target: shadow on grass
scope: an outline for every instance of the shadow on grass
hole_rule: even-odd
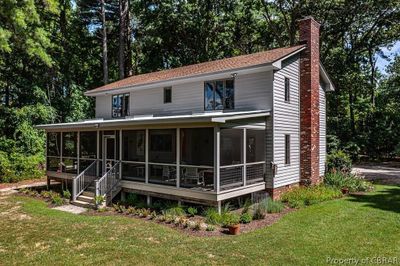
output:
[[[377,193],[352,195],[350,196],[349,201],[363,203],[370,207],[393,212],[400,213],[400,185],[395,187],[385,188]]]

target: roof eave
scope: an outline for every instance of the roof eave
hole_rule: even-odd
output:
[[[324,81],[325,87],[325,91],[335,91],[335,87],[328,74],[326,70],[320,61],[320,75],[323,81]]]

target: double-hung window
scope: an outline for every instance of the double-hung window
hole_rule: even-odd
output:
[[[290,79],[286,77],[285,78],[285,102],[290,102]]]
[[[204,84],[204,107],[206,111],[217,110],[225,110],[234,109],[234,79],[228,79],[226,80],[206,81]]]
[[[113,118],[124,117],[129,115],[129,94],[120,94],[116,95],[113,95],[112,98],[112,116]]]

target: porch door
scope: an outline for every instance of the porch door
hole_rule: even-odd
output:
[[[117,153],[116,140],[115,135],[104,135],[103,140],[103,148],[104,146],[103,152],[104,150],[103,159],[103,173],[105,173],[109,171],[114,165],[116,161],[116,151]]]

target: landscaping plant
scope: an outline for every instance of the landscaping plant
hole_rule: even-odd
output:
[[[190,206],[187,210],[187,211],[190,217],[191,216],[192,217],[196,215],[198,211],[197,208],[191,207]]]
[[[265,201],[266,207],[267,214],[268,213],[281,213],[284,208],[284,204],[280,201],[275,201],[268,197]]]
[[[343,195],[339,189],[327,186],[320,184],[322,185],[317,185],[306,187],[298,187],[286,192],[282,196],[282,201],[287,203],[292,208],[297,208],[306,206],[333,199],[341,197]]]
[[[371,183],[367,181],[362,177],[356,174],[346,172],[333,169],[325,175],[324,179],[324,183],[328,186],[339,189],[347,189],[351,192],[356,192],[363,191],[361,192],[370,191],[373,189],[372,183]]]

